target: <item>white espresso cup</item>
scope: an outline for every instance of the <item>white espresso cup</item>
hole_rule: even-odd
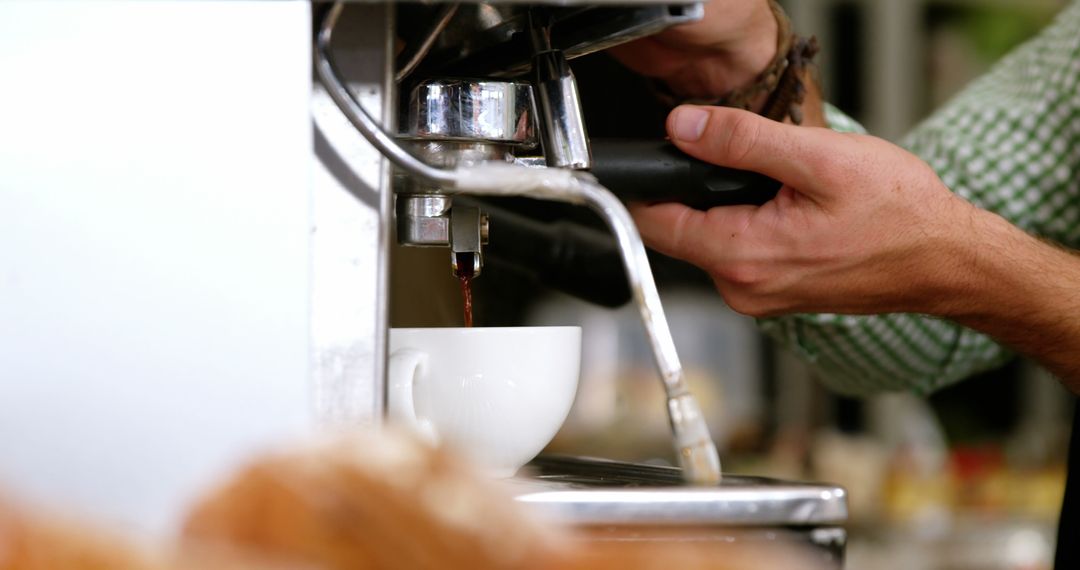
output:
[[[581,327],[493,327],[489,328],[404,328],[391,330],[388,401],[390,419],[411,427],[434,443],[449,445],[494,476],[509,477],[541,451],[551,440],[567,417],[575,396],[580,368]]]

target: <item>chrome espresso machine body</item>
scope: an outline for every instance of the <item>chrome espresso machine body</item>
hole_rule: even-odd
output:
[[[512,3],[423,5],[376,3],[315,4],[313,111],[317,157],[336,183],[315,187],[312,292],[313,374],[316,414],[327,424],[371,423],[382,419],[385,391],[389,256],[393,239],[406,246],[447,248],[447,264],[456,275],[479,276],[488,242],[499,238],[498,221],[463,196],[518,196],[576,204],[595,211],[606,223],[651,346],[667,399],[674,443],[682,470],[576,459],[542,458],[533,463],[533,476],[519,480],[519,500],[555,516],[596,529],[628,529],[642,541],[670,535],[670,529],[693,529],[694,539],[771,541],[791,539],[811,545],[821,561],[840,568],[845,544],[846,496],[839,487],[720,475],[719,460],[705,421],[685,382],[643,244],[621,200],[601,184],[645,163],[643,176],[683,176],[694,168],[714,203],[765,201],[777,187],[745,173],[720,173],[651,154],[661,143],[595,146],[586,132],[577,84],[566,60],[701,18],[702,4],[581,4],[540,6]],[[604,174],[600,154],[616,173]],[[657,199],[646,190],[630,196]]]

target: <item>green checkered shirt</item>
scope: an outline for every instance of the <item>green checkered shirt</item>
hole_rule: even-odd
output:
[[[1042,34],[1014,51],[906,137],[902,144],[930,164],[949,188],[972,203],[996,213],[1029,232],[1075,248],[1080,247],[1080,0],[1072,2]],[[925,394],[980,371],[998,366],[1013,356],[991,338],[948,321],[925,316],[905,314],[855,316],[803,315],[761,321],[763,328],[811,362],[824,382],[842,393],[861,394],[884,390],[905,390]],[[835,130],[859,132],[862,127],[831,107],[826,115]]]

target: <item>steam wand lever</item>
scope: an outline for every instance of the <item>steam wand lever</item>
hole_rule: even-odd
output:
[[[533,8],[528,12],[530,37],[533,53],[533,81],[541,126],[539,130],[542,149],[548,166],[578,170],[589,169],[592,164],[591,151],[576,81],[563,52],[552,48],[550,37],[550,17],[545,8]]]

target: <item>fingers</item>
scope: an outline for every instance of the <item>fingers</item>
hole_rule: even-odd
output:
[[[695,243],[699,241],[696,237],[704,228],[704,214],[681,204],[667,203],[647,206],[641,204],[631,205],[630,211],[645,242],[651,247],[661,253],[697,264]]]
[[[685,152],[699,159],[723,166],[762,173],[794,187],[803,193],[813,196],[819,187],[828,187],[821,181],[821,173],[841,147],[847,147],[849,141],[841,135],[824,129],[792,126],[773,121],[749,112],[730,108],[683,105],[672,111],[668,118],[667,129],[673,143]]]
[[[724,237],[741,231],[747,217],[756,208],[752,206],[736,206],[717,208],[704,212],[677,203],[666,203],[653,205],[631,204],[630,211],[644,240],[649,246],[663,254],[687,261],[700,267],[706,267],[715,261],[716,248]]]

